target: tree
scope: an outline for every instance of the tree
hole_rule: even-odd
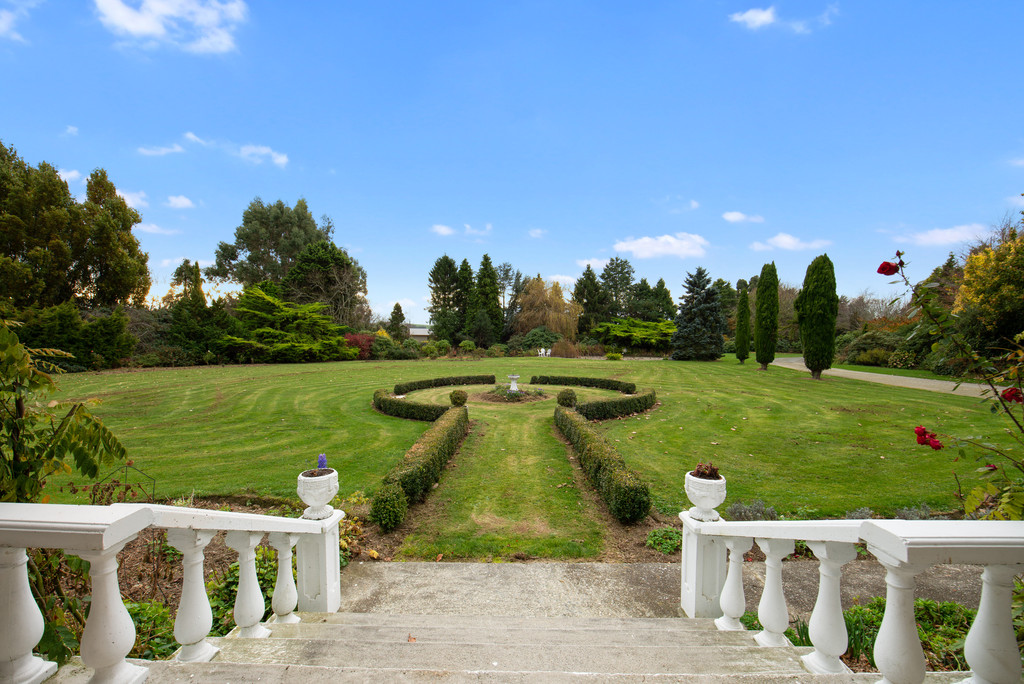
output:
[[[831,367],[835,352],[835,334],[839,300],[836,290],[836,283],[833,264],[827,255],[821,255],[813,260],[807,269],[802,289],[796,298],[794,306],[799,326],[805,364],[810,371],[813,379],[820,379],[822,371]]]
[[[500,336],[503,341],[506,341],[514,334],[518,317],[521,312],[521,301],[525,286],[525,282],[520,271],[516,270],[514,275],[513,282],[508,294],[507,303],[503,308],[503,328]]]
[[[728,317],[732,315],[736,309],[738,298],[738,293],[726,279],[719,278],[714,281],[713,286],[718,292],[723,313]]]
[[[79,203],[72,196],[66,183],[52,166],[44,162],[36,169],[25,163],[14,150],[0,143],[0,299],[22,308],[33,305],[48,307],[72,301],[87,307],[111,307],[126,304],[142,306],[151,284],[147,254],[142,251],[131,230],[142,218],[121,199],[104,170],[98,168],[89,176],[85,203]]]
[[[236,228],[234,243],[219,242],[215,255],[215,264],[205,270],[206,276],[218,282],[235,281],[247,287],[263,281],[282,282],[307,246],[319,242],[332,240],[333,225],[328,217],[322,217],[322,227],[318,227],[310,212],[304,199],[298,199],[293,209],[280,200],[270,205],[266,204],[257,196],[244,211],[242,224]]]
[[[456,294],[458,273],[455,261],[446,254],[437,259],[428,276],[428,284],[431,294],[431,303],[428,308],[433,335],[435,339],[453,343],[458,331],[458,315],[456,307]]]
[[[405,339],[408,335],[405,325],[405,317],[400,303],[396,302],[391,313],[389,321],[386,327],[387,332],[391,338],[399,342]]]
[[[660,315],[660,320],[671,320],[675,318],[677,310],[671,294],[663,278],[660,278],[653,289],[653,296]]]
[[[457,330],[459,334],[464,335],[469,327],[471,308],[474,302],[475,290],[474,273],[467,259],[463,259],[457,273],[454,301],[458,319]]]
[[[672,360],[716,360],[722,356],[724,343],[723,336],[726,330],[726,321],[721,309],[717,290],[711,286],[711,280],[705,269],[699,266],[693,274],[688,273],[684,286],[687,292],[680,298],[681,302],[676,319],[676,331],[672,338]]]
[[[496,342],[496,336],[493,325],[488,315],[484,309],[478,308],[474,317],[468,329],[468,335],[473,341],[478,348],[487,348]]]
[[[511,289],[514,283],[514,275],[516,272],[510,262],[504,262],[496,268],[498,289],[499,291],[500,304],[503,311],[507,308],[508,302],[508,298],[511,294]]]
[[[611,305],[611,299],[607,292],[601,285],[592,267],[588,263],[584,272],[574,285],[572,298],[581,308],[581,313],[578,324],[578,333],[586,334],[599,324],[610,320],[609,312]]]
[[[739,292],[737,304],[736,332],[735,337],[736,357],[742,365],[749,356],[750,340],[750,315],[747,289],[743,288]]]
[[[364,328],[369,324],[372,312],[366,299],[367,290],[365,270],[343,250],[330,241],[322,240],[305,246],[296,258],[295,263],[281,282],[282,294],[287,300],[302,304],[320,303],[325,305],[325,310],[337,324],[357,329]]]
[[[778,312],[779,308],[778,279],[775,264],[773,262],[764,265],[758,278],[755,304],[756,312],[754,333],[755,337],[755,359],[761,365],[760,370],[766,370],[775,357],[778,333]]]
[[[968,257],[964,265],[962,283],[956,295],[953,312],[967,319],[973,319],[977,324],[972,336],[977,338],[979,345],[993,350],[1010,347],[1009,342],[1024,330],[1024,234],[1019,234],[1012,226],[994,247],[984,246]]]
[[[620,317],[626,315],[633,282],[634,269],[628,260],[613,256],[605,266],[600,276],[602,283],[610,298],[611,302],[610,315],[614,317]]]
[[[492,337],[502,329],[502,308],[499,297],[498,275],[488,255],[484,254],[479,268],[476,275],[475,294],[475,308],[477,312],[482,311],[487,315],[492,327]],[[477,326],[475,313],[470,327]],[[481,345],[478,340],[477,345],[485,347],[490,345]]]
[[[516,331],[525,334],[537,327],[544,326],[549,330],[562,336],[571,341],[575,339],[578,327],[578,321],[582,308],[576,301],[566,302],[560,284],[555,282],[548,285],[539,274],[535,278],[529,279],[524,288],[521,305],[521,311],[516,321]]]

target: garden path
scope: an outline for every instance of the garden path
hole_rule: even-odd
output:
[[[877,373],[853,371],[842,369],[830,369],[823,371],[823,375],[833,376],[859,380],[892,386],[932,391],[971,397],[983,397],[987,386],[973,383],[963,383],[958,386],[955,382],[892,375]],[[785,357],[776,359],[771,365],[802,371],[809,372],[801,357]]]

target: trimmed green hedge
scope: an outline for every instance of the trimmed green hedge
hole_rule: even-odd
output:
[[[607,505],[613,516],[623,523],[633,523],[641,520],[647,516],[651,507],[651,498],[649,488],[636,472],[629,468],[604,437],[591,428],[587,420],[577,412],[562,406],[556,406],[554,414],[555,424],[572,445],[582,469]]]
[[[430,388],[458,385],[485,384],[495,384],[495,375],[476,375],[474,376],[454,376],[411,381],[396,384],[393,390],[393,394],[398,395],[404,395],[413,391]]]
[[[379,412],[395,417],[432,422],[437,420],[452,407],[441,405],[424,404],[401,399],[397,399],[388,395],[386,389],[379,389],[374,392],[373,399],[373,405]]]
[[[656,404],[656,392],[652,389],[640,394],[614,399],[603,400],[581,403],[576,406],[576,411],[589,420],[605,420],[640,413],[648,410]]]
[[[533,376],[529,384],[541,384],[575,386],[591,387],[616,391],[628,394],[634,394],[636,391],[636,383],[626,382],[603,378],[593,378],[569,376]]]
[[[438,481],[444,466],[455,453],[466,434],[469,421],[467,407],[452,407],[431,426],[410,449],[399,463],[390,469],[383,479],[384,485],[395,484],[400,487],[409,503],[415,503],[423,501],[431,489],[433,484]]]

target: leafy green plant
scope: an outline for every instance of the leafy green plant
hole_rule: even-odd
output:
[[[646,541],[646,546],[657,550],[666,555],[674,553],[681,549],[682,541],[682,532],[674,528],[659,528],[649,532]]]
[[[237,561],[230,565],[228,570],[221,575],[210,580],[207,584],[207,592],[213,614],[213,622],[211,633],[215,636],[224,636],[234,628],[233,609],[238,590],[239,574],[239,565]],[[261,621],[266,620],[272,613],[271,603],[277,576],[277,553],[272,547],[261,545],[255,548],[255,559],[257,579],[262,594],[265,598],[265,611]],[[293,554],[293,567],[296,560]]]
[[[622,361],[622,353],[617,353],[609,352],[605,355],[607,360],[614,361]]]
[[[522,402],[532,398],[543,397],[547,395],[541,390],[519,388],[513,391],[510,385],[506,384],[504,385],[497,385],[491,390],[487,394],[492,397],[505,402],[514,403]]]
[[[463,406],[467,403],[468,396],[467,392],[463,390],[453,390],[449,395],[451,405],[457,407]]]
[[[570,408],[576,407],[577,399],[575,392],[571,389],[566,388],[560,391],[557,396],[557,401],[558,405]]]
[[[160,660],[170,658],[179,647],[173,635],[174,621],[167,606],[157,601],[150,602],[125,602],[125,606],[135,625],[136,633],[136,641],[128,657],[140,658],[150,660]]]
[[[385,483],[373,498],[369,516],[370,520],[378,524],[383,532],[390,532],[404,521],[408,508],[408,501],[402,488],[397,483]]]

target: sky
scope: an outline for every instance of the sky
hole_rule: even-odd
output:
[[[570,287],[589,262],[598,271],[613,256],[627,259],[652,285],[661,277],[677,298],[687,274],[702,265],[714,279],[748,279],[774,260],[781,281],[799,286],[813,257],[826,252],[834,262],[840,294],[900,294],[875,269],[903,249],[914,281],[1024,206],[1024,67],[1019,35],[1024,6],[1019,0],[963,2],[680,0],[611,1],[393,2],[190,0],[0,0],[0,140],[33,166],[45,160],[60,170],[74,195],[84,197],[86,176],[101,167],[143,219],[134,231],[149,259],[155,299],[166,293],[173,268],[185,257],[209,265],[219,242],[232,242],[248,203],[306,200],[313,215],[334,220],[335,242],[366,268],[370,305],[385,318],[398,301],[410,323],[428,321],[428,271],[444,253],[477,269],[483,256]]]

